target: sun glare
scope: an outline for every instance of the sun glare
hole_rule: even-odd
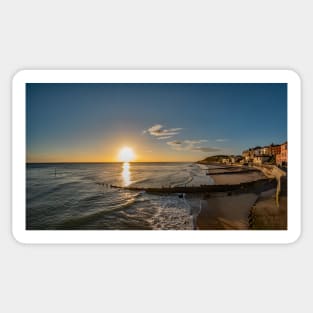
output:
[[[118,160],[122,162],[130,162],[134,160],[135,159],[135,155],[133,150],[129,147],[123,147],[119,152],[118,156]]]

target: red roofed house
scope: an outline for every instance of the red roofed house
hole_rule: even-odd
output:
[[[281,144],[281,150],[280,154],[277,154],[276,157],[276,164],[280,166],[286,166],[288,163],[288,155],[287,142]]]

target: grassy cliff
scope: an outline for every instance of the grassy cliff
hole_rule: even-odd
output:
[[[213,156],[210,156],[202,160],[196,162],[196,163],[201,164],[203,164],[218,163],[222,162],[222,159],[230,157],[227,155],[217,155]]]

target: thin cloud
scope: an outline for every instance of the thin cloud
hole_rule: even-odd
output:
[[[173,142],[170,142],[167,144],[180,145],[184,142],[180,141],[171,141]]]
[[[173,150],[180,151],[185,150],[186,147],[184,146],[183,142],[177,141],[170,141],[172,142],[167,142],[167,143]]]
[[[184,143],[191,145],[194,145],[202,143],[209,141],[207,140],[201,139],[203,140],[184,140]]]
[[[183,142],[179,141],[171,141],[166,143],[168,144],[168,145],[175,150],[181,150]]]
[[[214,141],[219,142],[225,142],[229,140],[226,138],[219,138]]]
[[[213,147],[196,147],[192,150],[196,151],[207,152],[207,153],[212,152],[222,151],[221,150],[221,149]]]
[[[158,140],[162,140],[171,138],[174,136],[166,136],[162,137],[157,137]]]
[[[174,136],[179,134],[182,129],[183,128],[173,128],[165,129],[163,125],[159,124],[157,124],[152,126],[148,129],[143,131],[143,134],[148,133],[152,136],[156,137],[159,139],[168,139]]]
[[[200,139],[202,140],[192,140],[174,141],[170,141],[166,143],[173,149],[177,151],[192,151],[207,152],[205,153],[211,152],[215,152],[220,151],[220,149],[215,147],[202,146],[200,145],[208,141],[204,139]]]

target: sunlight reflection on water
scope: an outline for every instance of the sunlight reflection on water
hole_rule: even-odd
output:
[[[122,173],[123,183],[125,187],[129,186],[131,184],[131,180],[130,165],[128,162],[124,162],[126,163],[123,163],[123,168],[122,166],[123,170]]]

